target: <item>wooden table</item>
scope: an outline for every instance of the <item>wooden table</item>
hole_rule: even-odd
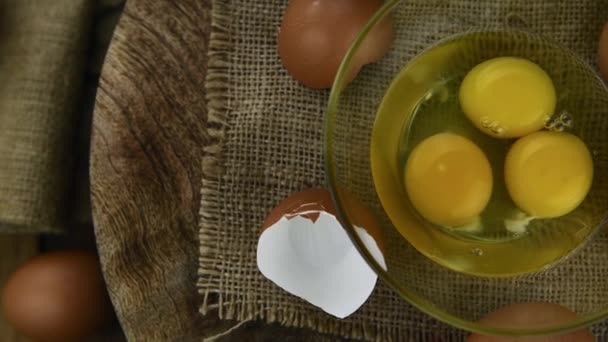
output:
[[[98,247],[107,284],[119,319],[127,337],[134,341],[196,341],[231,327],[235,322],[220,322],[213,312],[204,318],[198,311],[201,302],[196,289],[198,261],[198,215],[200,199],[202,146],[207,143],[206,126],[207,117],[204,86],[210,25],[210,0],[155,1],[129,0],[118,25],[102,71],[95,108],[90,172],[94,220]],[[321,336],[310,331],[290,329],[253,323],[235,332],[234,340],[244,341],[258,338],[275,339],[318,340]]]

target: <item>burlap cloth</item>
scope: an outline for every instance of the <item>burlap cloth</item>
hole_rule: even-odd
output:
[[[75,108],[79,102],[88,35],[94,0],[0,0],[0,232],[55,232],[63,230],[73,162],[74,129],[76,125]]]
[[[273,1],[215,0],[213,4],[213,31],[210,44],[207,89],[209,116],[209,135],[214,138],[214,144],[205,147],[202,190],[200,242],[200,278],[197,286],[204,299],[201,310],[204,315],[212,308],[218,308],[222,319],[251,320],[259,319],[291,326],[304,327],[348,337],[382,341],[411,341],[462,340],[465,333],[429,318],[406,303],[380,280],[374,293],[360,310],[344,320],[334,319],[301,300],[285,292],[263,277],[256,268],[256,245],[260,225],[269,209],[287,195],[298,190],[323,185],[322,134],[323,116],[328,93],[306,89],[291,79],[282,67],[276,50],[276,34],[287,0]],[[561,42],[591,63],[597,47],[597,39],[603,21],[608,20],[608,3],[596,0],[568,1],[541,1],[409,0],[397,14],[409,24],[410,37],[408,51],[412,57],[439,39],[477,26],[492,27],[516,19],[511,25],[520,25]],[[594,327],[600,341],[608,337],[607,324]],[[558,285],[548,291],[560,291]],[[488,300],[483,294],[478,301]]]

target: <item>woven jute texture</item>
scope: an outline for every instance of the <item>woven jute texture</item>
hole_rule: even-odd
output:
[[[466,334],[428,317],[409,305],[380,281],[371,297],[358,312],[343,320],[336,320],[303,301],[283,291],[261,275],[256,266],[256,244],[262,221],[271,208],[290,193],[307,188],[324,185],[322,127],[328,92],[306,89],[290,78],[281,65],[276,49],[276,35],[287,0],[271,1],[216,0],[213,4],[213,30],[210,44],[207,89],[209,116],[208,134],[214,138],[214,144],[205,147],[203,170],[200,239],[200,264],[198,288],[204,299],[200,312],[204,314],[216,307],[221,318],[244,321],[259,319],[288,326],[305,327],[347,337],[381,341],[461,341]],[[596,0],[570,1],[477,1],[413,0],[404,2],[398,12],[399,22],[407,25],[408,39],[405,48],[410,58],[446,36],[483,26],[520,25],[558,41],[591,64],[603,20],[608,20],[608,7],[605,2]],[[570,268],[584,266],[584,258],[555,273],[556,284],[546,289],[546,299],[564,295],[570,281]],[[461,284],[446,284],[452,291],[438,294],[440,301],[464,291],[472,291]],[[477,302],[468,303],[470,308],[484,307],[483,303],[492,300],[492,293],[478,293]],[[515,281],[511,290],[532,288],[533,284],[524,279]],[[594,330],[599,339],[608,338],[606,325],[599,324]],[[422,278],[418,284],[421,293],[425,293],[425,282]],[[516,297],[526,299],[526,292]]]
[[[74,111],[79,99],[87,37],[89,30],[93,0],[58,0],[48,1],[26,0],[0,0],[0,232],[59,232],[66,215],[66,200],[73,160],[71,148],[74,143]]]

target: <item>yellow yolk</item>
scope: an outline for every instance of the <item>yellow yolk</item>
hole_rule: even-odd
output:
[[[573,210],[583,201],[591,186],[593,175],[593,164],[591,154],[583,142],[574,135],[567,133],[541,131],[527,136],[517,141],[508,152],[505,163],[505,181],[509,192],[515,204],[530,215],[539,218],[549,218],[562,216]]]
[[[493,181],[491,167],[483,151],[472,142],[464,137],[450,133],[439,133],[424,140],[413,149],[406,163],[404,178],[406,190],[413,206],[427,220],[438,225],[452,227],[461,226],[472,222],[483,210],[490,199]]]
[[[500,138],[507,138],[520,137],[536,131],[542,128],[555,109],[556,101],[556,93],[552,81],[545,71],[535,63],[522,58],[506,57],[501,57],[486,61],[474,67],[465,77],[460,87],[459,98],[462,110],[473,123],[477,127],[485,133]]]

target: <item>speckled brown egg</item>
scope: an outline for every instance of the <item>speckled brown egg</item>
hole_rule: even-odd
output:
[[[54,252],[38,256],[25,263],[9,278],[2,292],[2,308],[9,323],[19,332],[36,341],[82,341],[104,325],[111,317],[111,309],[97,257],[93,253],[74,251],[72,252]]]
[[[341,62],[351,44],[364,25],[383,4],[382,0],[291,0],[285,12],[278,36],[278,51],[282,62],[284,66],[294,79],[311,88],[319,89],[331,87]],[[354,59],[348,78],[349,83],[355,77],[363,65],[377,61],[387,52],[393,42],[394,30],[392,20],[387,17],[370,32]]]

